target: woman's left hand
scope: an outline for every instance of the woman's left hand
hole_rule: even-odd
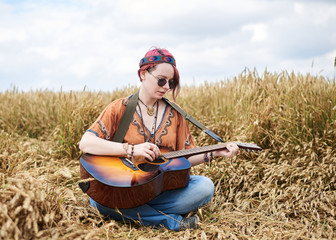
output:
[[[235,156],[240,153],[239,148],[236,143],[227,143],[226,148],[226,149],[219,151],[215,151],[214,153],[214,157],[220,157],[231,158]]]

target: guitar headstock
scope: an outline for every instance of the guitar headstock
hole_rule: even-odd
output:
[[[247,152],[252,151],[260,151],[263,149],[257,145],[253,143],[247,143],[235,142],[240,149],[243,149],[247,151]]]

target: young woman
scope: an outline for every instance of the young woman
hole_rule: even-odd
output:
[[[187,121],[161,98],[171,91],[174,101],[179,91],[180,85],[179,73],[176,67],[176,62],[172,54],[165,49],[156,48],[147,52],[145,56],[140,62],[138,73],[141,83],[136,110],[122,143],[112,141],[130,97],[116,100],[109,104],[90,128],[86,131],[81,140],[79,146],[83,152],[97,155],[130,156],[142,156],[152,161],[161,154],[160,149],[166,148],[172,151],[187,149],[195,147],[194,141],[190,133]],[[202,176],[191,176],[187,187],[163,192],[148,203],[138,207],[125,209],[114,209],[103,206],[90,198],[91,205],[95,207],[103,214],[117,220],[130,220],[137,221],[144,225],[149,226],[163,227],[174,230],[178,230],[195,227],[198,220],[197,214],[186,219],[184,215],[208,203],[213,196],[214,188],[213,182],[209,178]],[[194,166],[209,161],[210,156],[219,157],[232,157],[240,151],[235,143],[227,144],[227,149],[211,153],[195,155],[187,159]]]

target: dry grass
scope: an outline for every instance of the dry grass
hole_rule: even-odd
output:
[[[252,141],[266,149],[259,154],[244,153],[234,159],[227,159],[214,162],[207,166],[198,166],[192,169],[192,173],[209,176],[216,184],[215,198],[198,212],[202,220],[198,229],[178,232],[124,224],[104,219],[89,205],[87,196],[83,194],[77,186],[79,179],[79,152],[77,143],[85,130],[110,101],[135,91],[134,86],[109,93],[82,92],[56,93],[47,91],[19,92],[16,88],[0,94],[0,180],[0,239],[208,239],[336,239],[336,233],[336,100],[336,84],[321,77],[283,72],[278,74],[264,73],[261,77],[255,72],[245,72],[233,79],[212,84],[206,83],[199,87],[189,86],[184,87],[177,101],[182,107],[226,140]],[[213,140],[191,125],[192,131],[199,145],[214,144]]]

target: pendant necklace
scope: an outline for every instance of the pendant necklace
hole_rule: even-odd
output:
[[[155,106],[156,103],[157,105],[157,101],[154,103],[152,107],[148,107],[139,97],[139,101],[147,108],[147,113],[149,116],[153,116],[155,112],[154,106]]]
[[[144,141],[147,142],[151,142],[151,138],[152,138],[154,143],[155,143],[155,134],[157,123],[158,110],[159,104],[157,104],[156,115],[154,116],[154,120],[153,122],[151,131],[150,132],[149,130],[150,134],[146,140],[146,138],[145,127],[144,128],[145,124],[143,118],[141,109],[139,105],[140,104],[137,104],[139,109],[141,122],[142,122],[142,130],[144,134]]]

